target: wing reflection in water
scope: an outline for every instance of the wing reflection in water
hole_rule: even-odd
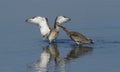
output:
[[[57,54],[55,58],[55,62],[56,66],[55,72],[68,72],[67,64],[71,61],[69,60],[80,58],[80,57],[85,55],[93,51],[93,48],[92,47],[84,46],[71,46],[72,48],[73,49],[69,51],[71,52],[67,52],[69,53],[65,56],[64,57],[66,58],[62,58],[59,53],[57,49],[56,48],[57,53],[55,54]],[[54,51],[55,51],[55,50],[54,49]]]
[[[48,47],[48,49],[50,53],[52,59],[53,59],[59,56],[59,52],[57,48],[57,44],[49,44]]]
[[[85,55],[93,51],[93,48],[92,47],[84,46],[72,46],[72,50],[68,53],[66,58],[66,62],[68,62],[73,59],[77,58],[81,58],[80,57]]]
[[[68,54],[61,57],[59,52],[57,48],[57,44],[50,44],[44,47],[43,48],[43,49],[40,55],[40,58],[37,62],[33,63],[32,67],[34,68],[34,72],[48,72],[48,67],[49,69],[48,65],[51,64],[50,61],[55,62],[55,67],[54,65],[55,69],[55,72],[68,72],[67,64],[73,59],[75,59],[80,58],[80,57],[85,55],[88,54],[88,53],[93,51],[93,48],[92,47],[82,46],[72,46],[72,51],[71,49],[69,53],[68,51]],[[52,61],[53,60],[55,61]]]
[[[65,65],[66,67],[65,61],[60,55],[59,50],[58,52],[57,45],[55,44],[50,44],[49,46],[49,50],[52,58],[54,59],[55,63],[55,72],[66,72]]]
[[[43,47],[43,49],[40,55],[40,59],[36,62],[35,61],[32,65],[32,71],[35,72],[47,72],[48,70],[48,66],[50,59],[50,54],[48,49],[47,46],[45,47]]]

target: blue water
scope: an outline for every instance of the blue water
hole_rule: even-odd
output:
[[[120,56],[119,58],[120,52],[120,38],[119,40],[120,35],[119,30],[120,32],[120,13],[120,1],[118,0],[102,0],[98,1],[94,0],[88,1],[90,0],[84,0],[66,1],[62,0],[58,1],[54,0],[50,1],[45,0],[23,1],[10,0],[10,1],[5,0],[1,0],[0,3],[0,56],[0,72],[47,72],[45,71],[52,72],[120,72],[120,68],[119,70],[120,64]],[[44,16],[48,18],[51,27],[53,27],[54,21],[56,16],[60,15],[64,15],[71,18],[70,22],[66,24],[64,24],[64,26],[71,30],[80,32],[81,33],[94,40],[95,44],[84,45],[81,47],[76,47],[74,42],[69,39],[66,35],[63,30],[60,30],[60,33],[56,44],[52,45],[52,48],[48,47],[50,46],[47,41],[43,41],[40,34],[39,29],[35,25],[26,23],[25,20],[26,19],[33,16],[37,16],[36,15]],[[61,61],[57,64],[55,61],[55,57],[51,58],[46,68],[41,68],[34,66],[38,64],[39,64],[40,58],[41,55],[44,49],[48,50],[53,48],[58,55],[60,60]]]

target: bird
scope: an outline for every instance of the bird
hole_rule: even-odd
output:
[[[93,51],[93,47],[85,46],[80,45],[82,46],[73,46],[72,44],[71,49],[68,53],[65,58],[67,63],[71,60],[74,59],[81,57],[87,54],[92,52]]]
[[[66,32],[67,36],[68,36],[72,39],[70,40],[73,40],[78,46],[82,44],[92,44],[93,42],[93,40],[88,38],[82,34],[78,32],[74,31],[71,31],[64,27],[64,26],[58,25]]]
[[[48,23],[48,19],[46,17],[42,16],[36,16],[29,18],[25,20],[25,21],[29,23],[34,24],[39,27],[42,37],[42,39],[47,39],[48,36],[51,30],[51,28],[49,24]]]
[[[35,16],[30,18],[29,18],[25,20],[25,21],[29,23],[34,24],[39,27],[40,31],[42,35],[43,40],[44,39],[48,39],[49,41],[49,43],[51,43],[56,40],[57,36],[58,38],[59,28],[61,28],[57,25],[62,25],[62,24],[67,22],[70,21],[70,18],[69,18],[65,16],[57,16],[55,20],[54,27],[55,28],[51,28],[48,22],[48,19],[46,17],[42,16]]]
[[[66,23],[71,20],[71,19],[65,16],[57,16],[55,20],[54,26],[53,30],[52,28],[48,36],[49,43],[55,42],[56,38],[57,39],[59,32],[60,27],[58,27],[64,23]]]

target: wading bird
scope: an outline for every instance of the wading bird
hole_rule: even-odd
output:
[[[70,18],[63,16],[57,16],[55,20],[54,28],[52,29],[51,30],[49,35],[48,36],[49,43],[53,42],[54,41],[55,41],[58,36],[59,32],[59,28],[61,28],[58,26],[62,25],[62,24],[67,22],[70,21]]]
[[[49,41],[50,44],[51,42],[56,40],[57,36],[58,36],[59,30],[60,27],[57,25],[62,25],[62,24],[67,22],[70,21],[70,18],[63,16],[57,16],[55,20],[54,28],[51,29],[49,23],[48,24],[48,19],[46,17],[40,16],[35,16],[31,18],[28,18],[26,21],[26,22],[34,24],[38,26],[42,35],[42,38],[45,39],[47,38]]]
[[[93,43],[93,40],[91,39],[89,39],[80,33],[78,32],[73,31],[69,31],[68,29],[64,27],[59,25],[66,33],[68,37],[69,36],[75,43],[76,41],[77,45],[84,44],[84,43],[87,44],[85,43],[89,44]]]

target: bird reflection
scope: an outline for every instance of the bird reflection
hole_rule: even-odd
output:
[[[92,47],[84,46],[72,46],[72,50],[67,54],[66,58],[66,62],[68,62],[73,59],[80,58],[80,57],[85,55],[93,51],[93,48]]]
[[[47,46],[51,56],[51,59],[53,59],[59,56],[59,52],[57,48],[57,44],[50,44]]]
[[[65,72],[65,62],[64,58],[61,57],[59,52],[57,48],[57,44],[53,43],[55,44],[50,44],[47,46],[50,53],[50,60],[54,60],[55,64],[55,71],[59,72],[63,71],[61,72]]]
[[[32,65],[33,70],[31,71],[36,72],[47,72],[48,70],[48,66],[50,59],[50,53],[47,47],[47,45],[45,48],[44,46],[40,55],[40,59],[36,62],[35,61]]]
[[[69,51],[67,55],[61,57],[61,56],[58,49],[57,48],[57,44],[52,44],[52,43],[48,45],[44,47],[43,47],[42,51],[40,55],[40,59],[36,62],[33,64],[34,68],[35,68],[35,72],[48,72],[49,64],[52,64],[50,63],[53,59],[53,61],[55,65],[55,72],[67,72],[66,65],[73,59],[75,59],[80,58],[80,57],[85,55],[88,54],[88,53],[93,51],[93,48],[92,47],[82,46],[71,46],[72,48],[73,49]]]

